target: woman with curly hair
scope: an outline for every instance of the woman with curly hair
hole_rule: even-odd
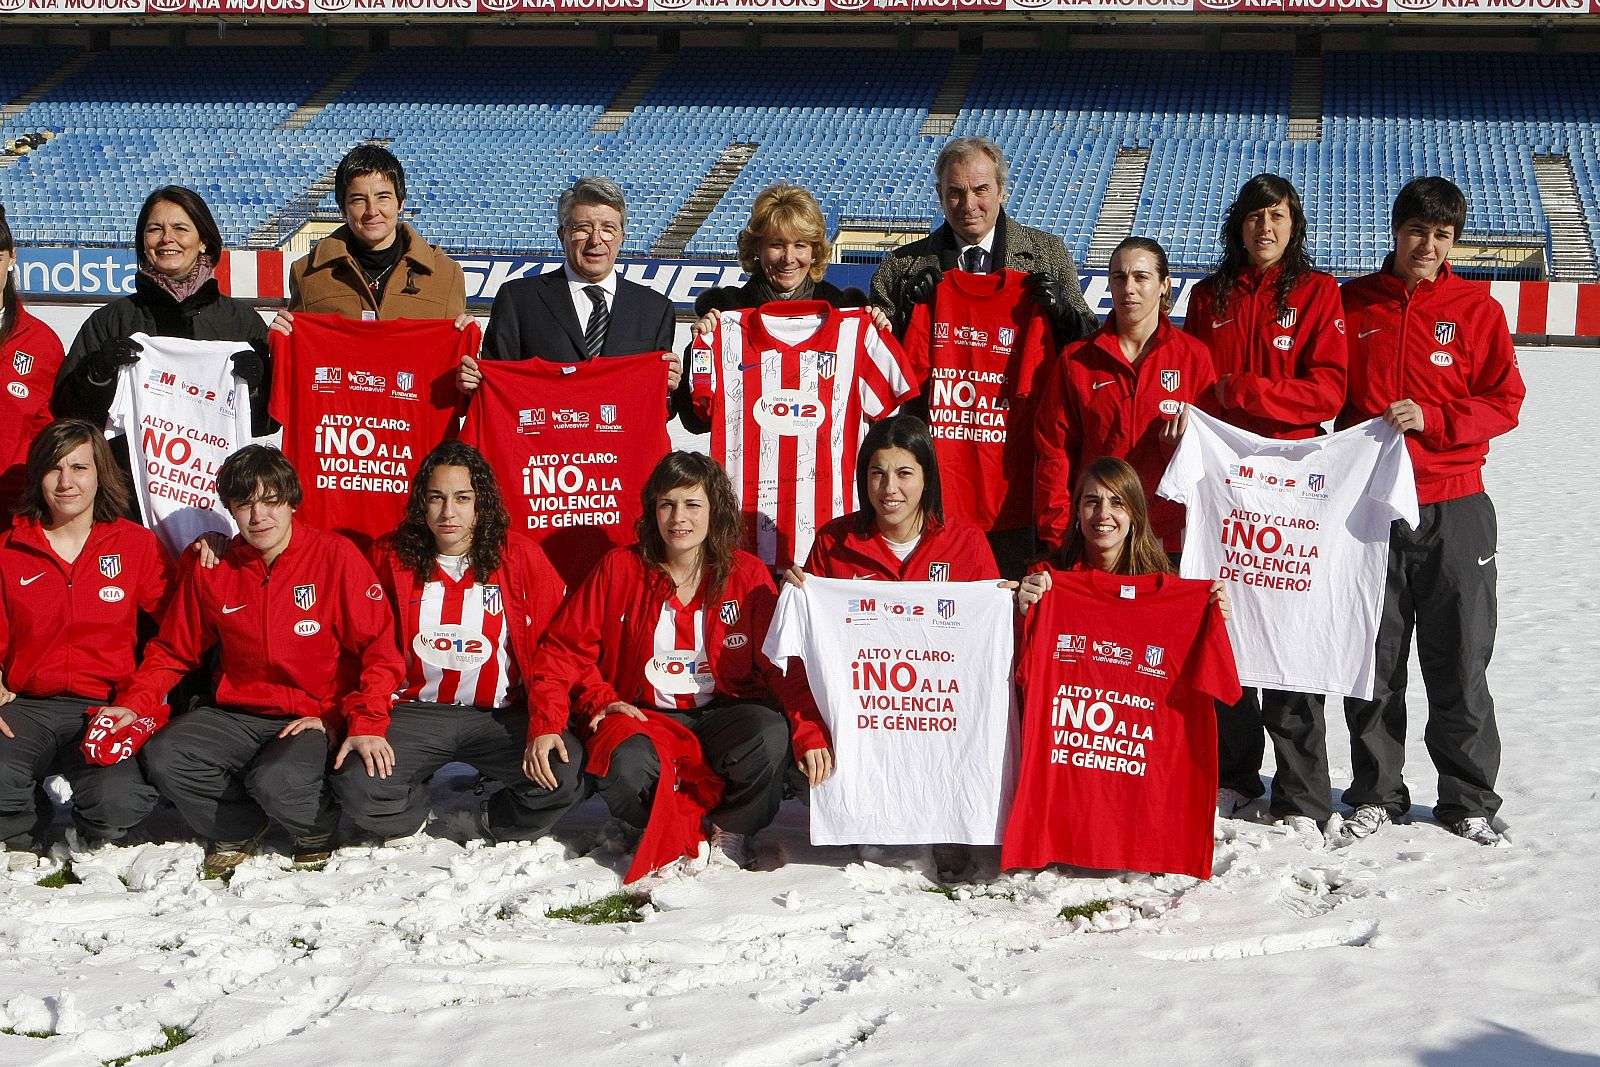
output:
[[[1229,424],[1275,439],[1298,440],[1322,434],[1322,424],[1338,415],[1346,395],[1347,342],[1341,297],[1334,277],[1313,269],[1306,242],[1307,221],[1295,186],[1276,174],[1263,173],[1244,183],[1222,226],[1223,255],[1215,271],[1195,287],[1184,330],[1209,345],[1215,363],[1217,414]],[[1264,795],[1260,774],[1267,735],[1273,739],[1276,768],[1270,804],[1270,815],[1306,833],[1331,818],[1329,770],[1325,744],[1324,697],[1316,694],[1249,688],[1235,706],[1218,708],[1220,779],[1218,810],[1225,818]]]
[[[801,672],[780,673],[759,654],[776,602],[776,589],[763,563],[738,547],[741,529],[737,503],[725,471],[706,455],[679,451],[662,458],[644,486],[637,544],[607,554],[556,617],[541,649],[531,701],[536,733],[526,756],[537,771],[546,771],[552,750],[565,757],[558,731],[575,714],[579,730],[592,737],[589,769],[612,814],[635,831],[648,826],[634,867],[647,869],[696,850],[700,841],[699,814],[710,815],[712,863],[742,868],[749,863],[749,837],[773,821],[782,799],[784,771],[791,748],[811,783],[820,783],[832,770],[828,738]]]
[[[524,681],[531,676],[536,645],[563,598],[562,582],[536,543],[508,534],[509,519],[495,478],[484,456],[467,444],[447,440],[424,457],[414,478],[403,520],[374,550],[379,581],[393,606],[407,674],[391,711],[386,736],[395,753],[392,773],[374,772],[352,760],[334,776],[334,788],[345,810],[359,827],[390,840],[418,833],[428,816],[428,781],[446,763],[461,762],[506,785],[484,804],[478,825],[489,840],[529,840],[545,834],[582,795],[581,748],[572,734],[561,739],[569,758],[550,766],[548,778],[524,774],[522,756],[529,725]]]

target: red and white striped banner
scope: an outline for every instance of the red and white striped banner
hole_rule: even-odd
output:
[[[290,261],[281,250],[254,251],[226,251],[214,272],[219,288],[225,293],[238,299],[283,299],[287,298]]]
[[[1495,281],[1486,283],[1504,310],[1511,332],[1515,335],[1544,336],[1563,338],[1600,339],[1600,285],[1572,283]]]

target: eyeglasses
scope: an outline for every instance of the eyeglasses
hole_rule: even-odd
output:
[[[605,223],[597,226],[591,223],[576,223],[569,226],[567,230],[568,235],[584,240],[588,240],[595,237],[606,243],[610,243],[618,239],[622,234],[621,228],[615,224]]]

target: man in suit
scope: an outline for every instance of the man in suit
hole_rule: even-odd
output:
[[[480,358],[495,360],[540,359],[571,364],[594,358],[664,351],[670,361],[668,391],[678,385],[682,363],[672,354],[675,320],[674,306],[667,298],[646,287],[620,278],[614,268],[626,231],[626,204],[621,188],[606,178],[591,176],[578,179],[558,200],[558,233],[565,257],[562,269],[509,282],[495,296]],[[458,380],[464,392],[475,389],[481,377],[474,360],[464,360]]]
[[[1030,292],[1050,316],[1056,343],[1063,345],[1078,340],[1099,327],[1083,296],[1076,268],[1060,237],[1017,223],[1004,213],[1008,172],[1005,156],[995,143],[983,137],[965,137],[948,142],[936,161],[936,187],[946,220],[929,236],[891,251],[872,277],[871,301],[889,314],[897,336],[903,336],[915,304],[929,301],[944,271],[957,268],[978,274],[1010,268],[1027,273]]]

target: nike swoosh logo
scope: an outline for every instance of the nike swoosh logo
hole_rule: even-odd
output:
[[[755,363],[745,364],[737,366],[737,371],[741,373],[758,367],[762,364],[758,362]]]
[[[20,585],[26,587],[44,576],[43,572],[42,572],[29,578],[20,579]]]
[[[1486,565],[1496,558],[1496,554],[1492,554],[1488,557],[1480,557],[1477,562],[1480,567]]]
[[[1218,329],[1234,321],[1231,318],[1227,320],[1217,321],[1212,322],[1211,327],[1213,330]]]
[[[1102,381],[1100,382],[1092,383],[1092,389],[1096,390],[1114,383],[1111,381]]]
[[[221,608],[224,615],[228,615],[244,609],[248,605],[242,605],[231,607],[225,605]]]
[[[1369,336],[1378,332],[1381,332],[1382,328],[1363,331],[1358,334],[1358,339],[1364,339]]]

